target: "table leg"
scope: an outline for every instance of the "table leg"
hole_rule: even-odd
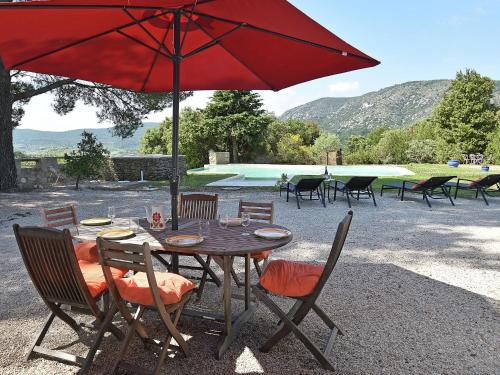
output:
[[[224,276],[223,297],[225,325],[225,336],[220,344],[216,355],[217,359],[221,359],[222,356],[236,337],[242,325],[249,320],[256,308],[255,304],[251,303],[250,274],[250,255],[245,256],[245,309],[242,313],[238,315],[234,321],[231,309],[232,294],[231,293],[231,276],[232,256],[224,256],[223,262]]]
[[[178,274],[179,274],[179,255],[176,253],[172,253],[171,262],[172,272]]]

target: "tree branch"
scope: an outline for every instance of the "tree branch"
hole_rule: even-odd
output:
[[[14,95],[12,101],[14,102],[28,99],[35,96],[45,93],[62,86],[76,82],[75,79],[66,78],[68,79],[62,79],[39,88],[23,92]]]

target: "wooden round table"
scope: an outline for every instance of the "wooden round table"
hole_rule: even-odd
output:
[[[263,239],[253,234],[255,230],[263,228],[274,228],[287,229],[279,225],[253,222],[247,227],[239,226],[221,228],[216,220],[208,220],[208,228],[203,232],[204,240],[199,246],[185,248],[166,245],[166,238],[175,235],[191,235],[199,233],[199,220],[184,219],[179,221],[179,230],[173,231],[169,228],[160,232],[150,230],[148,222],[143,218],[139,223],[141,228],[134,237],[118,242],[140,244],[148,242],[156,258],[166,265],[173,267],[161,257],[168,254],[183,254],[196,256],[198,261],[204,262],[200,255],[207,255],[219,257],[224,272],[223,293],[224,314],[220,314],[204,311],[185,309],[183,314],[224,322],[225,326],[224,336],[218,348],[217,358],[221,358],[223,354],[235,338],[240,328],[251,316],[257,307],[251,300],[250,273],[251,253],[278,248],[286,245],[293,239],[292,235],[282,239],[276,240]],[[234,256],[241,256],[245,258],[245,280],[244,293],[245,309],[234,317],[232,313],[231,270]],[[128,228],[130,220],[117,218],[111,225],[95,227],[78,225],[78,233],[73,236],[78,241],[94,241],[101,230],[109,228]],[[178,266],[173,265],[174,272],[178,272]]]

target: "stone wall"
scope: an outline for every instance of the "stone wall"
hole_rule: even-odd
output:
[[[212,150],[209,150],[209,164],[212,165],[229,164],[230,160],[230,157],[229,152],[216,152]]]
[[[61,166],[58,161],[59,158],[53,157],[43,157],[41,158],[23,158],[15,160],[17,172],[18,187],[22,190],[27,190],[35,188],[43,188],[49,185],[65,179],[60,170]]]
[[[144,180],[150,180],[154,181],[170,179],[172,168],[172,157],[169,155],[141,155],[139,156],[121,156],[111,157],[111,161],[118,180],[137,181],[141,179],[141,169],[144,174]],[[179,155],[179,173],[181,176],[186,174],[186,164],[184,155]]]

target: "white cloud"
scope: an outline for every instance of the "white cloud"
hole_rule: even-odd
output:
[[[330,92],[335,93],[346,93],[355,91],[359,89],[360,85],[358,81],[340,81],[329,85],[329,88]]]

